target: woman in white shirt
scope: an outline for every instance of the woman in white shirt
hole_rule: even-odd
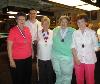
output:
[[[97,60],[95,52],[95,49],[96,51],[98,47],[97,46],[97,41],[96,36],[94,31],[86,27],[88,20],[88,19],[87,15],[83,14],[81,14],[77,16],[77,24],[79,28],[79,29],[74,32],[73,35],[73,40],[72,49],[74,57],[75,65],[75,72],[76,76],[77,84],[84,84],[84,72],[85,70],[85,74],[86,84],[95,84],[94,77],[95,64]]]
[[[43,29],[38,32],[38,39],[37,37],[38,41],[38,48],[37,52],[38,50],[37,56],[38,60],[39,74],[39,84],[54,84],[53,81],[53,76],[52,78],[53,74],[53,69],[51,61],[51,57],[52,43],[53,32],[49,29],[48,29],[50,25],[50,20],[47,16],[43,16],[42,21],[41,19],[41,24],[43,28]]]

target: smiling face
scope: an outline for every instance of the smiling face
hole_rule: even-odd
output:
[[[68,16],[61,16],[59,19],[59,23],[62,29],[63,28],[64,29],[65,27],[66,29],[70,20]]]
[[[47,16],[43,16],[41,20],[41,24],[44,30],[47,31],[50,25],[50,20]]]
[[[49,28],[49,25],[48,21],[44,21],[42,24],[43,29],[46,30]]]
[[[36,19],[37,13],[37,11],[35,10],[30,10],[29,14],[29,18],[32,20]]]
[[[88,20],[88,16],[84,13],[80,14],[78,14],[77,17],[76,21],[77,19],[77,24],[80,29],[83,30],[86,28],[87,28]]]
[[[62,19],[60,23],[61,28],[66,28],[68,25],[68,21],[66,19]]]
[[[23,27],[25,24],[25,17],[24,16],[21,16],[17,17],[17,22],[18,26]]]
[[[86,28],[87,22],[83,19],[78,19],[77,22],[78,27],[82,30],[84,30]]]

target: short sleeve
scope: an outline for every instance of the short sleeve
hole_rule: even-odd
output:
[[[91,34],[93,41],[92,39],[93,43],[94,49],[96,52],[98,49],[98,43],[96,35],[96,34],[93,30],[92,36]]]
[[[8,36],[7,40],[14,41],[15,40],[14,36],[15,38],[15,33],[13,29],[11,29]]]
[[[71,48],[76,48],[75,39],[75,30],[72,35],[72,43]]]

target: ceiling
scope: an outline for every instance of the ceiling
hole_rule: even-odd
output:
[[[28,9],[33,7],[37,9],[38,10],[40,10],[45,9],[43,10],[47,9],[52,6],[52,4],[45,2],[41,0],[0,0],[0,9],[1,11],[3,7],[4,8],[8,6],[11,6],[23,8],[28,8]]]
[[[52,12],[62,10],[62,8],[65,9],[63,8],[68,8],[68,6],[62,6],[64,7],[60,6],[58,5],[60,4],[57,4],[53,3],[48,1],[50,0],[0,0],[0,12],[2,12],[2,9],[9,6],[17,7],[22,8],[27,8],[28,9],[33,7],[37,9],[38,10],[47,11]],[[82,0],[82,1],[95,5],[100,7],[100,0],[97,0],[97,3],[92,3],[91,0]],[[13,8],[12,7],[12,9],[13,9]]]
[[[37,9],[38,10],[42,12],[40,13],[44,15],[45,14],[52,16],[53,16],[53,11],[52,13],[49,9],[53,6],[51,3],[45,2],[41,0],[0,0],[0,19],[8,18],[8,15],[10,15],[5,12],[10,11],[14,11],[18,12],[22,11],[26,13],[28,13],[28,9],[33,8]]]
[[[58,4],[51,2],[50,2],[47,0],[0,0],[0,14],[3,16],[0,16],[0,19],[2,17],[3,18],[7,16],[7,15],[6,11],[10,10],[19,12],[20,11],[25,11],[23,12],[27,13],[29,8],[34,8],[40,11],[42,15],[43,14],[46,14],[52,16],[53,16],[54,12],[58,11],[62,11],[68,9],[72,9],[72,7],[69,7],[64,5]],[[82,0],[82,1],[95,5],[100,7],[100,0],[97,0],[97,3],[93,4],[95,3],[93,3],[89,0]]]
[[[83,1],[91,4],[96,6],[100,7],[100,0],[96,0],[98,1],[95,3],[91,2],[91,0],[81,0]]]

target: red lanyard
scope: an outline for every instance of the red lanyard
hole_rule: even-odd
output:
[[[23,38],[26,39],[25,35],[19,27],[18,25],[17,27],[18,29]]]

